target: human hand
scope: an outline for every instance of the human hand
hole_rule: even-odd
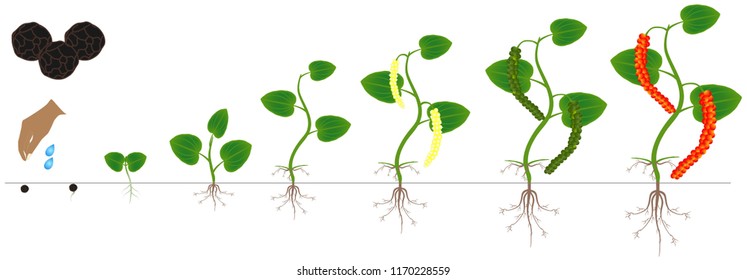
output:
[[[18,147],[21,158],[25,161],[30,157],[41,141],[49,132],[56,118],[60,115],[65,114],[52,99],[46,105],[36,112],[22,121],[21,129],[18,142]]]

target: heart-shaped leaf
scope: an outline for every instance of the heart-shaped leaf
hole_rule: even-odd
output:
[[[501,60],[489,66],[486,70],[486,72],[490,80],[497,86],[508,93],[512,93],[509,83],[507,70],[508,64],[508,60]],[[531,78],[533,74],[533,67],[529,62],[520,59],[518,65],[518,78],[522,93],[528,92],[531,86]]]
[[[433,129],[432,124],[432,119],[430,119],[430,111],[437,107],[439,112],[442,123],[442,133],[447,133],[456,129],[466,122],[467,119],[471,112],[463,106],[457,103],[451,102],[435,102],[428,107],[427,112],[429,119],[429,126],[432,132]]]
[[[550,27],[552,34],[552,39],[555,44],[559,46],[565,46],[571,44],[581,38],[584,34],[587,28],[584,24],[577,20],[564,18],[556,20],[552,23]]]
[[[600,117],[606,108],[607,104],[600,98],[592,94],[577,92],[579,93],[572,93],[564,95],[559,102],[559,106],[562,112],[562,121],[565,126],[571,127],[571,121],[570,114],[567,110],[569,101],[576,101],[580,108],[582,126],[585,126],[593,122]]]
[[[127,163],[128,170],[131,172],[135,172],[141,169],[145,163],[145,162],[147,158],[145,154],[138,152],[134,152],[129,154],[128,154],[125,160]]]
[[[711,7],[703,5],[689,5],[682,9],[680,15],[683,22],[683,28],[686,33],[691,34],[697,34],[705,31],[715,24],[720,16],[720,13]]]
[[[370,74],[364,78],[361,82],[364,89],[369,95],[382,102],[387,103],[395,103],[389,83],[389,79],[390,71],[381,71]],[[404,84],[404,78],[398,74],[397,85],[400,91]]]
[[[617,73],[626,80],[636,85],[641,85],[636,74],[635,63],[635,49],[629,49],[621,52],[611,59],[611,63]],[[659,69],[662,64],[662,58],[660,54],[653,49],[649,49],[647,53],[647,62],[646,67],[649,73],[651,84],[657,84],[659,77]]]
[[[320,81],[325,79],[332,75],[336,69],[336,66],[329,62],[319,60],[321,61],[315,61],[309,64],[309,68],[310,74],[310,78],[315,81]]]
[[[229,118],[228,117],[227,109],[222,109],[213,114],[213,115],[210,119],[207,126],[209,132],[213,134],[216,138],[220,138],[224,135],[226,131]]]
[[[222,147],[220,151],[220,156],[223,161],[224,168],[228,172],[234,172],[241,168],[248,159],[251,151],[251,144],[245,141],[241,140],[236,140],[225,143]]]
[[[183,162],[189,165],[195,165],[199,160],[199,154],[202,148],[202,143],[198,137],[190,134],[182,134],[176,136],[170,140],[170,145],[172,150],[177,157]]]
[[[351,125],[347,120],[341,117],[335,116],[323,116],[317,119],[315,123],[317,130],[317,135],[319,140],[323,142],[330,142],[335,140],[339,138],[345,134],[349,129]]]
[[[741,100],[741,96],[734,90],[725,86],[711,84],[703,85],[693,90],[690,95],[690,99],[693,105],[693,116],[697,122],[702,122],[703,118],[702,113],[702,107],[699,102],[700,98],[700,93],[706,90],[710,90],[712,94],[716,108],[716,119],[719,120],[727,116],[736,109]]]
[[[294,106],[296,102],[296,95],[288,91],[282,90],[277,90],[279,91],[274,91],[267,94],[260,99],[266,109],[275,114],[279,116],[286,117],[291,116],[294,112]]]
[[[452,42],[448,39],[442,36],[436,35],[428,35],[421,38],[419,42],[422,57],[427,60],[431,60],[439,57],[446,53],[450,49]]]
[[[125,162],[125,158],[124,155],[118,152],[111,152],[107,154],[106,154],[104,158],[106,163],[110,168],[111,169],[116,172],[121,172],[123,168],[123,163]]]

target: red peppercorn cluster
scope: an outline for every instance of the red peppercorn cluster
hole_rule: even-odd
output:
[[[636,71],[636,74],[641,85],[649,94],[653,98],[662,106],[667,113],[674,113],[675,109],[674,105],[650,82],[650,77],[647,67],[646,69],[647,59],[647,55],[650,37],[642,33],[639,36],[635,50],[635,56],[634,63]]]
[[[716,107],[714,103],[712,94],[710,90],[706,90],[700,94],[700,105],[702,106],[703,122],[704,127],[700,136],[699,145],[694,149],[691,152],[686,158],[681,161],[671,174],[671,178],[678,179],[682,177],[686,171],[704,155],[709,148],[715,136],[714,132],[716,127]]]

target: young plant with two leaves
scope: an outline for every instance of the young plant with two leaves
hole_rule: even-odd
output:
[[[586,30],[586,25],[574,19],[557,19],[550,26],[551,34],[540,37],[536,40],[523,40],[518,45],[511,48],[508,59],[495,62],[486,69],[487,76],[496,86],[512,95],[539,123],[530,137],[525,147],[522,160],[506,160],[510,164],[502,172],[515,167],[518,173],[523,168],[523,176],[527,183],[527,188],[521,193],[519,202],[506,208],[501,208],[501,213],[515,211],[519,212],[514,222],[507,227],[508,231],[522,219],[526,220],[529,228],[530,246],[532,245],[533,227],[537,227],[543,236],[547,236],[547,232],[540,224],[540,220],[534,212],[547,211],[558,215],[558,209],[553,209],[540,203],[536,192],[532,187],[533,178],[530,167],[538,167],[543,168],[546,174],[552,174],[576,149],[580,142],[582,129],[600,117],[606,108],[606,103],[601,99],[593,94],[578,92],[563,94],[553,94],[550,84],[540,64],[539,57],[539,46],[544,39],[552,38],[552,42],[558,46],[570,45],[582,37]],[[539,134],[549,121],[557,116],[561,118],[563,124],[570,129],[570,134],[567,140],[567,146],[545,166],[544,163],[549,159],[530,159],[530,153],[532,146]],[[543,88],[546,92],[548,108],[544,113],[526,94],[529,90],[532,82]],[[521,46],[526,43],[534,45],[534,64],[541,80],[533,79],[534,69],[531,63],[521,58]],[[556,102],[561,112],[555,114]]]
[[[452,45],[451,41],[444,37],[436,35],[426,35],[419,40],[419,49],[397,55],[392,63],[389,71],[382,71],[373,73],[365,77],[361,82],[364,89],[370,96],[382,102],[392,104],[396,103],[401,109],[410,108],[416,108],[415,120],[399,144],[392,163],[386,162],[378,162],[382,165],[377,172],[387,169],[389,173],[394,172],[394,177],[398,184],[392,192],[390,197],[380,202],[374,202],[374,206],[386,205],[390,206],[381,218],[382,221],[390,214],[396,211],[400,219],[400,228],[402,233],[405,215],[415,226],[415,220],[411,217],[406,205],[415,205],[425,207],[426,203],[411,199],[407,190],[403,185],[402,170],[407,168],[415,170],[413,166],[418,161],[402,161],[401,157],[405,144],[420,126],[427,123],[433,134],[430,150],[424,162],[424,166],[429,166],[438,154],[443,134],[453,131],[462,125],[468,118],[470,111],[461,105],[453,102],[444,101],[431,103],[423,100],[415,87],[409,72],[409,63],[414,54],[419,52],[422,58],[428,60],[435,59],[445,54]],[[404,67],[405,79],[399,74],[399,62],[402,57],[405,61]],[[408,95],[415,99],[412,103],[405,101],[403,97]],[[410,90],[403,88],[406,79]],[[422,107],[426,106],[425,113]],[[427,119],[423,120],[424,114]]]
[[[117,152],[110,152],[104,156],[105,162],[113,171],[118,172],[124,170],[127,176],[129,185],[123,190],[124,195],[129,195],[129,202],[131,203],[133,197],[138,197],[138,192],[133,186],[130,174],[130,172],[134,173],[143,167],[147,159],[146,155],[140,152],[134,152],[125,156],[121,153]]]
[[[641,231],[651,224],[655,225],[658,238],[658,251],[661,255],[662,230],[669,235],[672,244],[676,244],[677,240],[670,231],[670,225],[664,220],[664,214],[689,218],[689,213],[669,206],[667,195],[661,189],[661,166],[668,164],[675,167],[670,176],[674,180],[681,178],[689,168],[701,158],[709,148],[715,136],[716,123],[734,111],[741,100],[741,96],[731,88],[715,84],[701,84],[683,81],[670,56],[668,41],[671,30],[680,25],[685,33],[692,35],[701,33],[712,27],[720,17],[720,13],[711,7],[700,5],[690,5],[682,9],[680,13],[681,21],[665,26],[654,26],[638,36],[637,47],[623,51],[611,59],[612,65],[618,74],[628,81],[643,88],[662,108],[669,117],[664,123],[654,142],[650,157],[633,157],[637,161],[628,170],[640,165],[644,166],[644,174],[649,165],[652,169],[651,176],[655,181],[655,189],[649,193],[645,207],[639,207],[634,211],[627,211],[626,217],[640,215],[644,216],[643,226],[633,233],[637,239]],[[675,166],[670,161],[678,156],[659,157],[659,149],[665,134],[681,113],[691,109],[694,120],[703,125],[698,144],[688,155]],[[678,92],[676,107],[656,86],[662,73],[675,81]],[[650,33],[663,30],[663,51],[670,70],[662,70],[663,57],[656,51],[650,48]],[[692,87],[689,97],[690,106],[686,106],[685,87]]]
[[[194,193],[195,196],[204,195],[203,199],[199,201],[200,204],[208,199],[212,199],[215,210],[219,201],[223,206],[227,205],[222,201],[221,195],[228,195],[232,197],[233,193],[223,191],[217,183],[215,173],[222,164],[226,172],[234,172],[240,169],[248,159],[251,151],[252,145],[246,141],[242,140],[233,140],[225,143],[220,149],[219,153],[221,162],[214,164],[212,154],[212,150],[214,139],[220,139],[226,132],[229,119],[227,109],[221,109],[214,113],[208,122],[207,129],[210,134],[208,145],[207,154],[202,153],[203,143],[197,136],[190,134],[181,134],[176,136],[170,140],[170,145],[172,150],[176,157],[184,163],[190,165],[196,165],[201,157],[207,161],[211,177],[211,182],[205,191]]]
[[[317,129],[312,131],[312,120],[309,109],[301,94],[301,84],[302,78],[308,75],[312,81],[320,81],[324,80],[332,75],[336,69],[335,65],[326,61],[315,61],[309,64],[309,72],[304,73],[299,75],[297,85],[297,94],[286,90],[279,90],[268,93],[261,98],[261,102],[267,110],[276,115],[283,117],[291,117],[297,108],[304,113],[306,121],[306,129],[291,153],[287,166],[281,165],[275,166],[278,168],[273,174],[282,171],[285,176],[286,172],[291,183],[286,189],[285,193],[272,197],[273,200],[278,199],[283,199],[281,205],[277,207],[278,212],[285,205],[290,202],[293,212],[294,220],[296,216],[296,208],[300,209],[305,215],[306,211],[302,205],[300,199],[305,199],[314,200],[314,197],[302,194],[299,187],[296,184],[296,172],[299,171],[308,174],[303,168],[307,166],[303,164],[299,165],[294,165],[294,159],[301,146],[310,135],[315,134],[321,142],[330,142],[336,140],[346,134],[351,125],[347,120],[339,116],[327,115],[317,118],[314,124]]]

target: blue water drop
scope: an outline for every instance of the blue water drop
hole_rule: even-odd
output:
[[[46,156],[52,156],[54,154],[55,150],[55,146],[54,144],[52,145],[47,148],[45,152]]]
[[[53,166],[54,161],[53,158],[49,158],[44,164],[44,168],[47,170],[50,170]]]

